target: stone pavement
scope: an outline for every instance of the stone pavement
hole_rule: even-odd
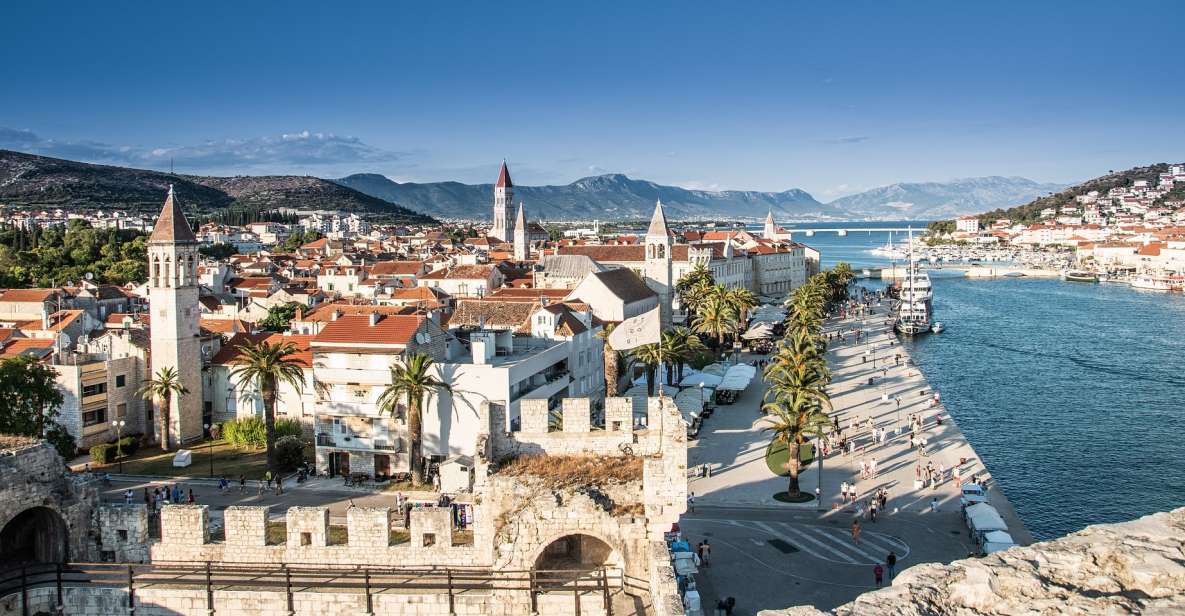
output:
[[[833,374],[831,392],[834,411],[846,435],[856,434],[857,452],[854,456],[833,452],[824,462],[822,472],[822,511],[816,502],[788,504],[773,500],[772,495],[787,488],[787,478],[773,476],[763,458],[770,437],[758,409],[766,386],[758,380],[734,404],[718,407],[689,448],[690,488],[695,494],[695,511],[685,514],[679,524],[693,545],[706,538],[713,544],[713,563],[696,577],[705,606],[710,609],[719,597],[734,596],[739,600],[735,616],[754,614],[760,609],[799,605],[833,608],[875,587],[871,568],[892,550],[899,557],[897,571],[924,562],[944,563],[969,556],[973,548],[962,520],[952,468],[965,458],[960,468],[965,479],[977,474],[987,480],[992,504],[998,508],[1018,543],[1027,544],[1033,540],[958,428],[941,407],[931,406],[933,392],[900,346],[886,321],[886,306],[867,319],[830,319],[825,332],[849,331],[845,342],[830,342],[827,358]],[[850,531],[856,508],[838,505],[840,482],[854,483],[861,497],[883,487],[889,490],[888,510],[874,523],[865,516],[860,543],[853,542]],[[930,461],[946,466],[946,480],[934,488],[914,488],[915,468],[921,456],[909,447],[908,416],[922,414]],[[820,485],[818,464],[801,471],[801,489],[812,493]],[[877,477],[860,479],[861,445],[868,445],[862,456],[877,460]],[[872,445],[868,419],[878,428],[892,429],[883,445]],[[699,478],[696,466],[707,463],[714,469],[711,477]],[[854,344],[850,331],[857,328],[868,333],[868,339]],[[943,412],[942,426],[933,421],[935,413]],[[938,498],[938,511],[931,511],[930,500]]]
[[[888,512],[928,513],[932,498],[938,498],[939,511],[959,511],[959,490],[952,473],[958,465],[965,481],[976,475],[987,480],[991,503],[1000,511],[1017,543],[1032,543],[1031,537],[969,443],[942,406],[932,407],[933,392],[900,344],[887,321],[887,306],[880,306],[869,318],[828,319],[824,333],[848,332],[844,342],[830,342],[827,357],[834,378],[830,390],[835,416],[849,439],[855,435],[856,455],[834,452],[823,461],[821,479],[817,462],[800,473],[801,490],[812,493],[821,486],[823,509],[830,510],[839,504],[840,483],[855,484],[860,498],[886,487],[889,493]],[[773,493],[786,490],[787,478],[775,477],[768,469],[763,457],[770,438],[759,410],[766,383],[757,379],[734,404],[718,407],[688,451],[693,476],[690,485],[697,506],[796,508],[817,511],[819,503],[784,504],[773,499]],[[935,487],[915,488],[915,466],[928,462],[946,467],[945,478]],[[923,457],[909,446],[908,418],[912,414],[922,415],[928,455]],[[877,477],[863,480],[860,476],[860,461],[876,459]],[[883,445],[873,443],[869,419],[874,427],[891,430]],[[696,466],[709,463],[713,476],[700,478]],[[857,345],[851,333],[856,328],[868,335]],[[940,426],[934,420],[938,413],[944,418]],[[757,356],[741,356],[746,361]]]

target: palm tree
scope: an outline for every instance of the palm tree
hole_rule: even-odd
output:
[[[658,344],[646,344],[635,348],[631,353],[632,358],[644,365],[646,373],[648,396],[653,396],[655,388],[655,374],[658,367],[665,359],[665,353]]]
[[[169,451],[169,433],[171,409],[171,403],[174,396],[179,397],[188,394],[189,390],[180,382],[178,373],[175,368],[167,366],[159,369],[155,378],[143,383],[139,391],[140,395],[147,400],[156,399],[160,401],[160,411],[158,419],[160,434],[160,444],[163,451]]]
[[[693,312],[704,289],[714,285],[714,277],[705,264],[700,262],[681,277],[676,284],[676,293],[684,310],[689,312]]]
[[[667,382],[672,383],[677,383],[681,381],[683,376],[683,370],[685,363],[706,348],[698,336],[685,327],[675,327],[662,334],[662,349],[667,369]]]
[[[770,424],[762,429],[773,433],[774,440],[784,444],[789,454],[787,468],[789,475],[788,494],[791,499],[801,496],[798,476],[801,469],[801,445],[805,443],[809,435],[820,433],[830,421],[816,401],[804,396],[793,396],[781,401],[767,404],[763,407],[769,414],[764,419]],[[822,455],[817,449],[816,455]]]
[[[274,448],[275,442],[275,408],[279,383],[288,383],[299,393],[304,389],[304,368],[295,355],[297,348],[293,342],[273,343],[261,341],[257,343],[247,343],[240,348],[238,357],[234,361],[235,366],[230,372],[230,376],[245,384],[250,384],[258,391],[264,405],[264,422],[265,426],[267,466],[273,473],[278,472],[275,462]]]
[[[618,395],[620,356],[619,352],[613,349],[609,341],[609,337],[616,326],[615,324],[609,324],[596,335],[603,340],[603,360],[604,376],[606,387],[606,397],[613,397]]]
[[[398,415],[402,400],[406,397],[407,403],[406,422],[409,440],[409,453],[413,484],[418,487],[423,481],[423,468],[421,462],[422,416],[423,403],[426,396],[441,392],[454,392],[451,386],[432,375],[433,359],[425,353],[410,353],[402,365],[395,365],[390,368],[391,384],[386,387],[378,399],[379,409],[393,416]]]
[[[748,323],[748,311],[758,305],[758,299],[751,291],[745,288],[734,288],[726,291],[725,296],[726,300],[738,314],[741,327]]]
[[[719,348],[723,348],[725,336],[736,332],[737,328],[736,313],[731,305],[722,298],[714,294],[707,299],[699,308],[693,323],[693,331],[715,337]]]

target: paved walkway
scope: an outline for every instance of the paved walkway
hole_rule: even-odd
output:
[[[957,465],[965,481],[977,475],[987,481],[991,502],[1001,513],[1017,543],[1028,544],[1033,540],[957,425],[941,406],[932,407],[933,391],[898,342],[887,320],[887,306],[880,306],[868,318],[828,319],[824,333],[847,332],[845,341],[830,342],[827,357],[834,378],[830,389],[834,410],[831,415],[839,420],[843,433],[856,441],[856,455],[834,452],[824,460],[821,475],[817,463],[800,473],[801,490],[811,492],[821,486],[823,509],[853,512],[853,507],[841,508],[839,495],[841,482],[853,483],[861,498],[885,487],[889,494],[887,513],[911,512],[921,515],[930,514],[931,500],[937,498],[938,512],[959,512],[959,489],[952,476]],[[756,380],[734,404],[719,407],[701,431],[688,454],[693,476],[690,487],[698,507],[761,507],[818,510],[820,503],[785,504],[773,499],[773,493],[786,490],[787,478],[773,476],[763,459],[770,434],[761,430],[768,424],[760,417],[760,402],[765,393],[765,382]],[[928,461],[945,468],[945,478],[933,487],[915,488],[916,467]],[[923,457],[909,445],[909,415],[921,414],[928,456]],[[876,459],[876,478],[860,478],[861,460]],[[871,427],[890,430],[883,444],[872,443]],[[713,471],[712,477],[700,478],[697,466],[707,463]],[[868,335],[857,345],[851,332],[857,328]],[[944,419],[939,426],[934,419],[939,413]],[[742,356],[743,361],[756,356]]]

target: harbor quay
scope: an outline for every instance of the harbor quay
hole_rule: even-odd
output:
[[[711,561],[698,578],[704,606],[711,608],[720,597],[737,597],[739,615],[746,606],[811,604],[823,610],[840,605],[875,587],[873,568],[893,553],[898,561],[895,573],[920,563],[944,563],[970,556],[976,549],[964,524],[954,468],[965,481],[980,480],[1018,545],[1032,544],[1032,537],[946,408],[933,402],[935,393],[891,331],[887,303],[873,308],[867,316],[827,319],[824,333],[844,336],[829,343],[827,358],[834,379],[829,389],[834,409],[830,414],[855,444],[853,453],[834,451],[824,459],[800,470],[801,491],[821,495],[818,501],[791,504],[774,500],[774,494],[786,490],[788,478],[774,475],[765,459],[770,437],[759,409],[766,389],[759,379],[731,405],[718,407],[689,448],[691,506],[680,525],[693,546],[706,539],[712,547]],[[910,447],[909,419],[920,415],[927,454]],[[936,483],[917,485],[918,466],[929,462],[945,471]],[[866,503],[880,488],[888,492],[887,504],[873,522]],[[855,486],[856,502],[840,498],[841,485]],[[862,476],[861,462],[876,461],[876,475]],[[872,442],[872,428],[886,431],[884,443]],[[858,542],[852,538],[852,523],[858,519],[862,530]],[[854,342],[854,331],[862,332],[860,343]],[[742,356],[744,362],[765,356]]]

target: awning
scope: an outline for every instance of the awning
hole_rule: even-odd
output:
[[[714,374],[693,371],[685,375],[679,385],[683,387],[698,387],[701,383],[706,387],[716,387],[723,380],[723,376]]]
[[[742,338],[748,340],[767,339],[773,337],[773,325],[768,323],[759,323],[755,324],[742,334]]]
[[[741,391],[747,388],[756,374],[756,368],[747,364],[737,364],[729,368],[717,389],[726,390]]]
[[[684,420],[690,425],[695,419],[699,418],[703,408],[703,403],[709,394],[706,392],[701,392],[698,387],[694,388],[686,389],[675,396],[674,401]]]
[[[986,503],[980,503],[966,507],[966,515],[968,526],[973,530],[977,532],[998,531],[1007,531],[1007,525],[994,507]]]

